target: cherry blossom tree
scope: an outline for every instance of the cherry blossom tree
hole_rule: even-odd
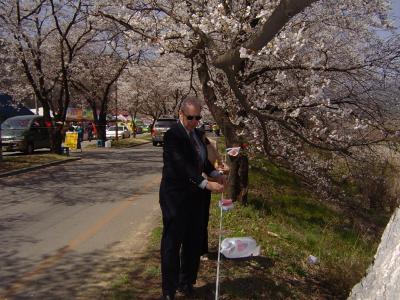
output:
[[[109,107],[110,103],[115,97],[115,91],[118,78],[122,75],[129,61],[119,59],[112,55],[108,56],[105,55],[101,56],[94,55],[91,53],[86,53],[80,62],[86,68],[75,68],[76,73],[71,79],[71,84],[75,92],[75,100],[88,104],[92,111],[95,125],[97,130],[97,137],[102,140],[105,140],[105,131],[107,123],[107,115],[109,112]]]
[[[136,58],[140,56],[139,48],[133,46],[136,41],[131,34],[125,34],[116,23],[106,21],[96,18],[90,13],[94,6],[93,1],[49,1],[24,1],[8,2],[0,8],[1,23],[5,29],[4,35],[9,43],[8,51],[13,53],[22,66],[26,81],[43,107],[45,119],[50,120],[50,110],[54,112],[55,121],[65,122],[68,106],[77,100],[81,102],[85,100],[83,95],[94,91],[102,92],[101,100],[88,97],[89,106],[94,110],[95,122],[105,122],[107,103],[113,85],[130,59]],[[60,151],[61,142],[60,127],[53,129],[53,147],[56,151]],[[85,78],[81,75],[91,73],[93,76]],[[104,61],[104,65],[95,65],[97,61]],[[107,88],[96,89],[99,83]],[[22,83],[25,78],[19,78]],[[93,82],[87,82],[90,77]],[[100,121],[96,118],[100,114]],[[125,42],[129,39],[130,43]]]
[[[191,67],[188,61],[177,55],[169,55],[167,56],[160,56],[148,58],[141,65],[133,65],[124,75],[119,84],[119,99],[122,98],[123,108],[128,111],[132,112],[132,116],[135,117],[137,113],[150,116],[154,121],[161,116],[177,116],[180,103],[184,97],[191,93],[195,93],[198,88],[198,82],[191,75]]]
[[[25,77],[36,97],[43,107],[45,120],[50,121],[50,109],[54,112],[56,121],[65,121],[66,112],[71,99],[69,80],[70,67],[81,50],[97,35],[97,31],[93,30],[91,22],[88,17],[89,7],[88,3],[83,1],[77,1],[73,3],[68,1],[16,1],[3,3],[0,10],[1,24],[5,31],[5,36],[9,37],[10,49],[14,52],[23,68]],[[61,141],[59,128],[52,128],[53,143],[52,148],[56,151],[60,151]]]
[[[202,91],[210,111],[221,126],[229,146],[244,140],[250,141],[254,151],[262,151],[269,158],[288,167],[313,184],[326,188],[330,187],[329,174],[337,157],[355,157],[364,147],[387,140],[393,132],[388,124],[390,101],[393,95],[385,95],[385,86],[398,76],[399,68],[398,52],[399,40],[395,37],[384,41],[377,35],[376,30],[390,29],[391,25],[388,16],[390,3],[384,0],[366,1],[296,1],[285,0],[277,1],[235,1],[126,1],[118,15],[111,17],[132,31],[142,33],[151,40],[159,43],[161,53],[181,53],[194,62],[202,87]]]
[[[8,41],[5,39],[0,39],[0,68],[2,76],[0,78],[0,91],[9,95],[13,95],[13,102],[18,103],[28,104],[32,105],[33,100],[33,92],[29,84],[25,81],[19,79],[24,76],[23,70],[16,57],[11,50]]]

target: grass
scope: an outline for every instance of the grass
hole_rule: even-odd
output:
[[[23,155],[8,155],[2,157],[3,161],[0,164],[0,172],[6,172],[39,165],[46,163],[68,159],[68,156],[60,155],[52,153],[43,153],[45,154]]]
[[[149,134],[143,134],[135,138],[131,137],[126,139],[112,140],[111,139],[111,144],[113,148],[124,148],[131,147],[139,145],[150,142],[151,140],[151,135]],[[97,148],[97,145],[93,144],[92,144],[85,146],[85,149],[90,149]]]
[[[139,136],[138,136],[135,138],[132,137],[127,139],[119,139],[118,141],[114,140],[112,142],[112,147],[117,148],[121,148],[130,147],[138,145],[145,143],[147,143],[151,141],[151,135],[149,134],[143,134]]]
[[[3,156],[3,161],[0,162],[0,173],[31,167],[47,163],[68,159],[68,157],[64,155],[60,155],[52,153],[46,153],[42,154],[36,153],[33,155],[11,155]],[[112,147],[119,148],[123,148],[130,147],[147,143],[151,140],[151,134],[143,134],[139,136],[141,137],[124,139],[112,142]],[[97,148],[97,145],[91,144],[85,147],[84,149]]]
[[[262,251],[260,256],[246,259],[222,259],[221,264],[220,289],[220,299],[229,300],[238,299],[346,299],[353,285],[359,281],[372,261],[381,235],[365,235],[356,228],[349,216],[333,206],[324,204],[295,177],[284,170],[262,160],[252,160],[250,174],[250,189],[248,206],[236,202],[235,209],[223,214],[223,224],[225,237],[252,236],[261,246]],[[161,286],[159,247],[161,232],[161,225],[154,230],[147,253],[140,262],[136,262],[129,274],[128,289],[124,280],[122,285],[111,287],[111,295],[118,295],[123,291],[129,290],[132,299],[159,299]],[[219,220],[218,197],[214,196],[212,202],[209,228],[210,254],[208,260],[201,263],[197,288],[197,299],[214,299]],[[310,254],[318,257],[318,264],[307,264],[307,258]],[[381,225],[377,225],[382,231],[384,222],[380,219]],[[130,299],[111,297],[107,299]],[[141,296],[136,298],[138,291]]]
[[[303,299],[345,299],[353,285],[359,281],[372,260],[379,242],[379,236],[372,240],[361,234],[355,229],[350,218],[338,210],[321,202],[301,184],[298,179],[290,175],[286,171],[264,161],[253,162],[250,177],[251,188],[249,204],[245,207],[238,204],[235,209],[224,215],[224,227],[230,230],[229,236],[253,236],[262,247],[262,257],[241,261],[223,260],[223,282],[235,282],[234,286],[228,284],[223,291],[226,299],[264,299],[264,297],[274,299],[294,298]],[[218,228],[218,210],[213,209],[210,228]],[[318,256],[319,264],[309,265],[306,258],[310,255]],[[210,240],[215,242],[213,246],[216,252],[217,233],[212,231]],[[258,279],[253,284],[250,278],[254,277]],[[244,291],[245,297],[236,290]],[[215,267],[211,263],[209,272]]]
[[[160,268],[159,247],[161,236],[162,228],[160,224],[153,230],[148,241],[148,249],[139,257],[135,257],[130,263],[126,265],[109,285],[107,289],[91,296],[92,299],[113,300],[117,300],[140,299],[147,300],[160,298],[160,280],[161,272]]]

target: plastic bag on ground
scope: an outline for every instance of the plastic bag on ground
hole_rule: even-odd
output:
[[[233,238],[226,238],[222,241],[221,246],[221,253],[227,258],[241,258],[260,255],[260,246],[257,246],[256,242],[253,238],[249,237],[235,237]]]
[[[319,261],[318,257],[311,255],[310,254],[307,258],[307,263],[311,265],[314,265],[319,263]]]

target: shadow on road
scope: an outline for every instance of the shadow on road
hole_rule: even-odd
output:
[[[141,191],[141,186],[135,183],[141,181],[147,176],[161,172],[162,162],[160,149],[138,147],[127,151],[99,151],[82,154],[83,159],[79,161],[43,169],[11,177],[0,179],[0,184],[2,188],[2,197],[8,197],[7,201],[1,202],[0,205],[14,205],[22,202],[38,194],[46,195],[45,200],[55,204],[75,205],[81,203],[92,203],[116,201]]]
[[[162,149],[149,147],[137,147],[130,149],[110,151],[105,150],[82,153],[82,160],[0,179],[0,209],[7,212],[0,215],[0,299],[5,288],[12,294],[8,299],[76,299],[83,286],[89,283],[87,279],[100,274],[105,277],[127,264],[126,259],[117,255],[114,248],[120,243],[109,244],[102,250],[77,253],[74,249],[68,248],[47,251],[49,257],[29,255],[30,251],[35,252],[38,245],[48,243],[33,231],[29,236],[23,229],[37,223],[42,218],[46,218],[66,206],[77,206],[68,213],[74,213],[93,204],[105,204],[131,198],[134,195],[157,194],[157,184],[143,192],[144,185],[154,181],[155,175],[160,174],[162,165]],[[29,210],[18,209],[25,206],[33,208]],[[37,230],[47,231],[46,227]],[[23,247],[24,256],[20,252]],[[100,278],[103,282],[108,279]]]
[[[112,277],[127,265],[132,263],[132,258],[128,259],[116,256],[113,247],[117,245],[110,245],[106,250],[98,251],[94,251],[84,255],[63,249],[60,249],[57,253],[61,258],[57,261],[57,256],[49,258],[48,263],[48,269],[45,264],[37,266],[38,262],[25,260],[8,259],[2,255],[1,266],[2,273],[23,274],[27,268],[33,269],[38,273],[25,273],[25,277],[21,277],[9,276],[2,279],[2,287],[7,287],[6,294],[9,299],[78,299],[79,294],[84,290],[88,293],[98,293],[100,287],[98,282],[109,283],[116,279]],[[93,279],[98,279],[97,283],[93,285]],[[56,260],[52,266],[52,260]],[[86,278],[91,278],[90,282]]]

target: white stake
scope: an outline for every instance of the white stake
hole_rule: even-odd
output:
[[[219,284],[220,266],[220,260],[221,254],[220,252],[221,248],[222,230],[222,221],[223,215],[222,202],[221,203],[220,206],[220,217],[219,236],[218,251],[217,268],[216,281],[216,285],[215,300],[218,300],[219,298]],[[221,201],[224,199],[223,198],[223,192],[221,195]]]
[[[221,251],[222,229],[222,225],[223,213],[222,202],[224,198],[224,194],[222,191],[221,196],[220,211],[220,219],[219,234],[218,253],[217,266],[216,283],[215,300],[218,300],[219,298],[219,286],[220,268],[220,264],[221,254],[220,249]],[[228,155],[224,154],[223,165],[225,165],[227,156]]]

